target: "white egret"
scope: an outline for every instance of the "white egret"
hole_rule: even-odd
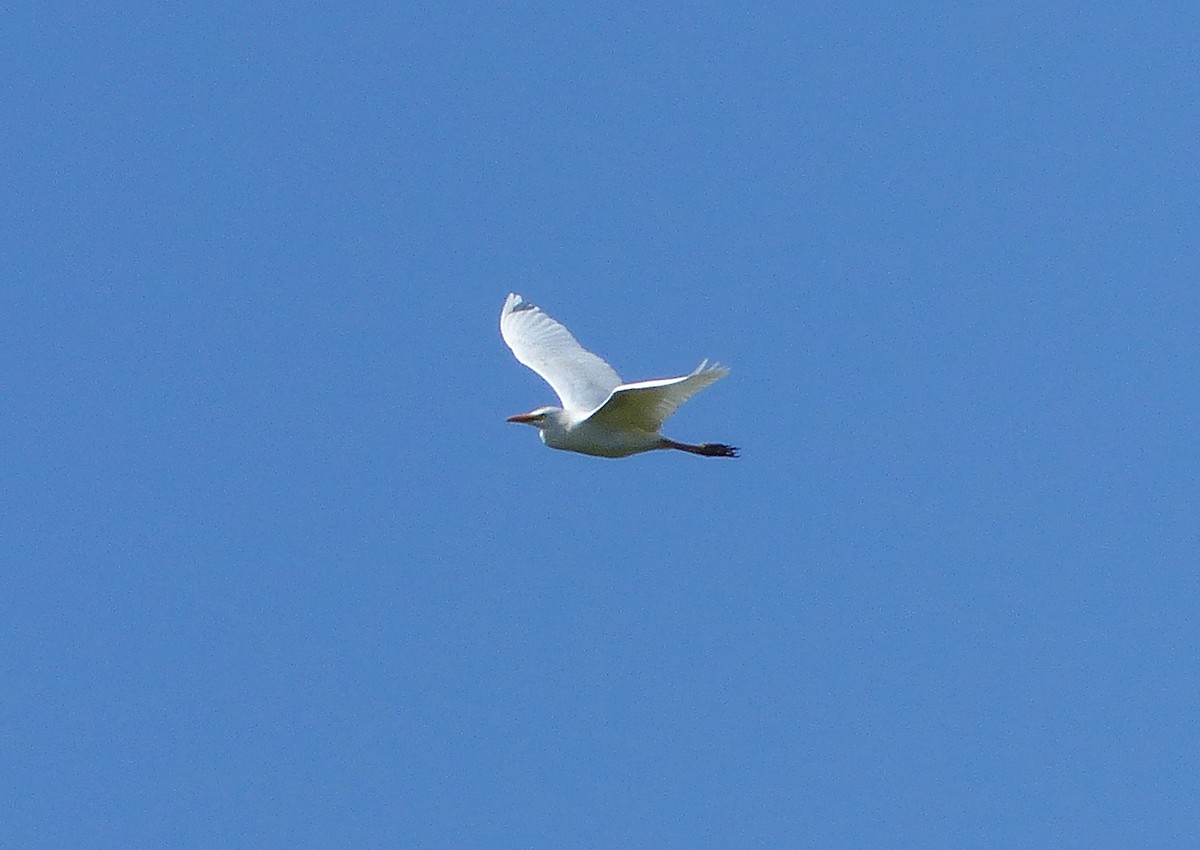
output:
[[[598,356],[584,349],[566,328],[516,293],[509,294],[503,307],[500,322],[501,334],[517,360],[539,374],[559,396],[562,407],[547,406],[507,418],[509,422],[530,424],[539,429],[542,441],[549,447],[602,457],[617,458],[657,449],[675,449],[708,457],[738,457],[738,448],[718,443],[686,444],[667,439],[660,434],[661,425],[689,397],[728,374],[728,369],[705,361],[687,376],[624,384],[610,365]]]

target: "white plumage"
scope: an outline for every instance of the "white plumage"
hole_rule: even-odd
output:
[[[703,362],[689,376],[623,384],[614,369],[598,356],[584,349],[566,328],[517,294],[509,293],[502,310],[500,324],[502,336],[518,361],[532,369],[548,382],[559,398],[563,407],[543,407],[507,420],[537,426],[544,443],[550,447],[605,457],[621,457],[657,449],[677,449],[704,456],[737,457],[737,448],[718,443],[688,444],[672,441],[659,434],[662,424],[689,397],[728,374],[728,368]]]

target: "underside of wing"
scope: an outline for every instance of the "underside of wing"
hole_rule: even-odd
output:
[[[621,383],[619,376],[603,359],[583,348],[566,328],[517,294],[510,292],[502,310],[500,325],[502,336],[517,360],[537,373],[554,389],[564,409],[587,412],[594,409],[604,402]]]
[[[618,386],[607,400],[589,419],[594,422],[615,428],[657,432],[664,421],[672,415],[681,404],[693,395],[728,374],[728,369],[717,364],[709,365],[704,361],[691,374],[681,377],[640,382]]]

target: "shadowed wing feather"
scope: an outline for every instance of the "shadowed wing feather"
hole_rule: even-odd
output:
[[[502,310],[500,325],[502,336],[517,360],[537,373],[551,386],[559,398],[564,409],[585,412],[594,410],[607,400],[621,383],[621,379],[607,362],[583,348],[566,328],[517,294],[509,293]]]
[[[693,395],[728,374],[728,369],[717,364],[709,366],[705,360],[692,373],[683,377],[646,381],[618,386],[604,404],[589,417],[589,421],[616,429],[627,429],[657,432],[665,420],[672,415],[681,404]]]

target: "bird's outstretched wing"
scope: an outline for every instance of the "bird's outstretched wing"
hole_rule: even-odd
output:
[[[502,310],[500,324],[502,336],[517,360],[539,374],[553,389],[558,396],[564,409],[585,412],[592,411],[604,403],[621,383],[621,379],[607,362],[582,347],[566,328],[517,294],[509,293]]]
[[[617,429],[630,429],[657,432],[665,420],[672,415],[681,404],[693,395],[728,374],[729,370],[718,364],[708,365],[705,360],[689,375],[676,378],[653,380],[621,385],[615,388],[605,403],[589,417],[590,421]]]

